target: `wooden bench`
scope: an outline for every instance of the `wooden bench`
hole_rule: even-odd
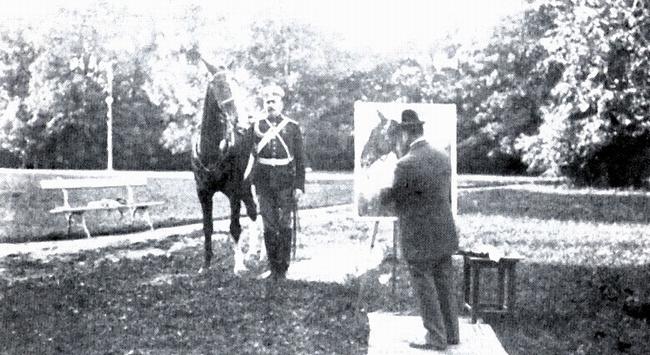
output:
[[[490,258],[490,255],[483,255],[470,251],[459,251],[458,254],[463,256],[464,308],[471,312],[471,322],[476,324],[479,314],[489,313],[506,314],[512,311],[514,307],[516,299],[516,264],[524,258],[517,256],[502,256],[497,259]],[[483,303],[480,298],[481,292],[480,286],[481,272],[482,269],[497,269],[497,303]]]
[[[62,179],[60,178],[40,181],[41,188],[46,190],[59,189],[63,192],[63,206],[58,206],[48,211],[52,214],[64,214],[68,224],[68,236],[70,234],[73,217],[77,216],[80,220],[80,223],[87,237],[91,237],[85,221],[84,213],[88,211],[115,210],[121,212],[121,218],[124,218],[124,213],[128,211],[131,216],[131,223],[133,223],[137,212],[141,212],[151,230],[154,229],[148,207],[165,204],[163,201],[135,202],[133,187],[147,185],[147,179],[143,177],[112,177],[110,178],[94,178]],[[126,190],[126,198],[110,199],[106,198],[101,200],[88,202],[86,206],[71,206],[69,199],[69,190],[78,189],[96,189],[119,188],[123,186]]]

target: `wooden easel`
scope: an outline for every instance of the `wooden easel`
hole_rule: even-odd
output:
[[[396,276],[398,260],[397,253],[397,243],[399,236],[399,220],[394,218],[393,223],[393,236],[392,257],[393,257],[391,261],[392,265],[391,276],[391,292],[394,297],[396,290]],[[376,220],[374,226],[373,233],[371,238],[371,242],[370,249],[372,252],[378,231],[380,220]]]
[[[397,239],[399,236],[399,224],[396,218],[393,222],[393,252],[391,276],[391,294],[394,298],[396,290],[396,271],[398,259],[397,256]],[[380,221],[376,219],[371,237],[370,254],[374,248],[375,243]],[[363,278],[360,282],[359,291],[357,297],[357,304],[356,308],[357,312],[359,311],[363,292],[365,283]]]

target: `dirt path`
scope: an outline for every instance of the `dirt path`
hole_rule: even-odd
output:
[[[348,278],[357,276],[376,266],[382,261],[385,251],[392,246],[392,223],[380,224],[374,248],[370,248],[370,234],[373,222],[358,222],[352,216],[352,204],[299,211],[301,229],[298,235],[298,245],[295,259],[292,263],[288,273],[288,278],[310,281],[337,282],[342,283]],[[126,250],[108,255],[109,259],[124,258],[138,259],[148,255],[156,255],[170,253],[183,248],[200,248],[202,244],[201,224],[188,225],[122,235],[104,236],[73,240],[18,243],[0,243],[0,260],[7,257],[22,255],[38,260],[47,260],[53,257],[62,257],[88,250],[110,247],[122,247]],[[185,236],[178,242],[173,244],[169,250],[154,248],[128,250],[130,245],[153,240],[161,240],[175,235]],[[215,221],[215,240],[228,238],[224,232],[228,230],[228,220]],[[244,229],[243,242],[250,236],[251,222],[242,219]],[[350,237],[350,224],[354,224],[354,228],[368,231]],[[261,238],[257,241],[263,247]]]

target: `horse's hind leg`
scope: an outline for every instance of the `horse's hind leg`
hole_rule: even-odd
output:
[[[211,260],[213,255],[212,246],[213,223],[212,212],[213,206],[213,202],[212,198],[214,193],[206,190],[197,189],[198,197],[202,208],[203,220],[204,244],[205,257],[204,262],[204,268],[206,269],[210,267]]]
[[[234,262],[235,260],[234,271],[235,273],[239,273],[246,270],[246,266],[244,264],[244,257],[239,242],[242,230],[240,222],[241,201],[238,196],[229,196],[230,206],[231,210],[230,231],[234,244]]]

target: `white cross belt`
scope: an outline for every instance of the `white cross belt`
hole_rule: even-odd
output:
[[[259,157],[258,160],[259,163],[264,165],[277,166],[282,166],[287,165],[293,161],[293,158],[265,158]]]

